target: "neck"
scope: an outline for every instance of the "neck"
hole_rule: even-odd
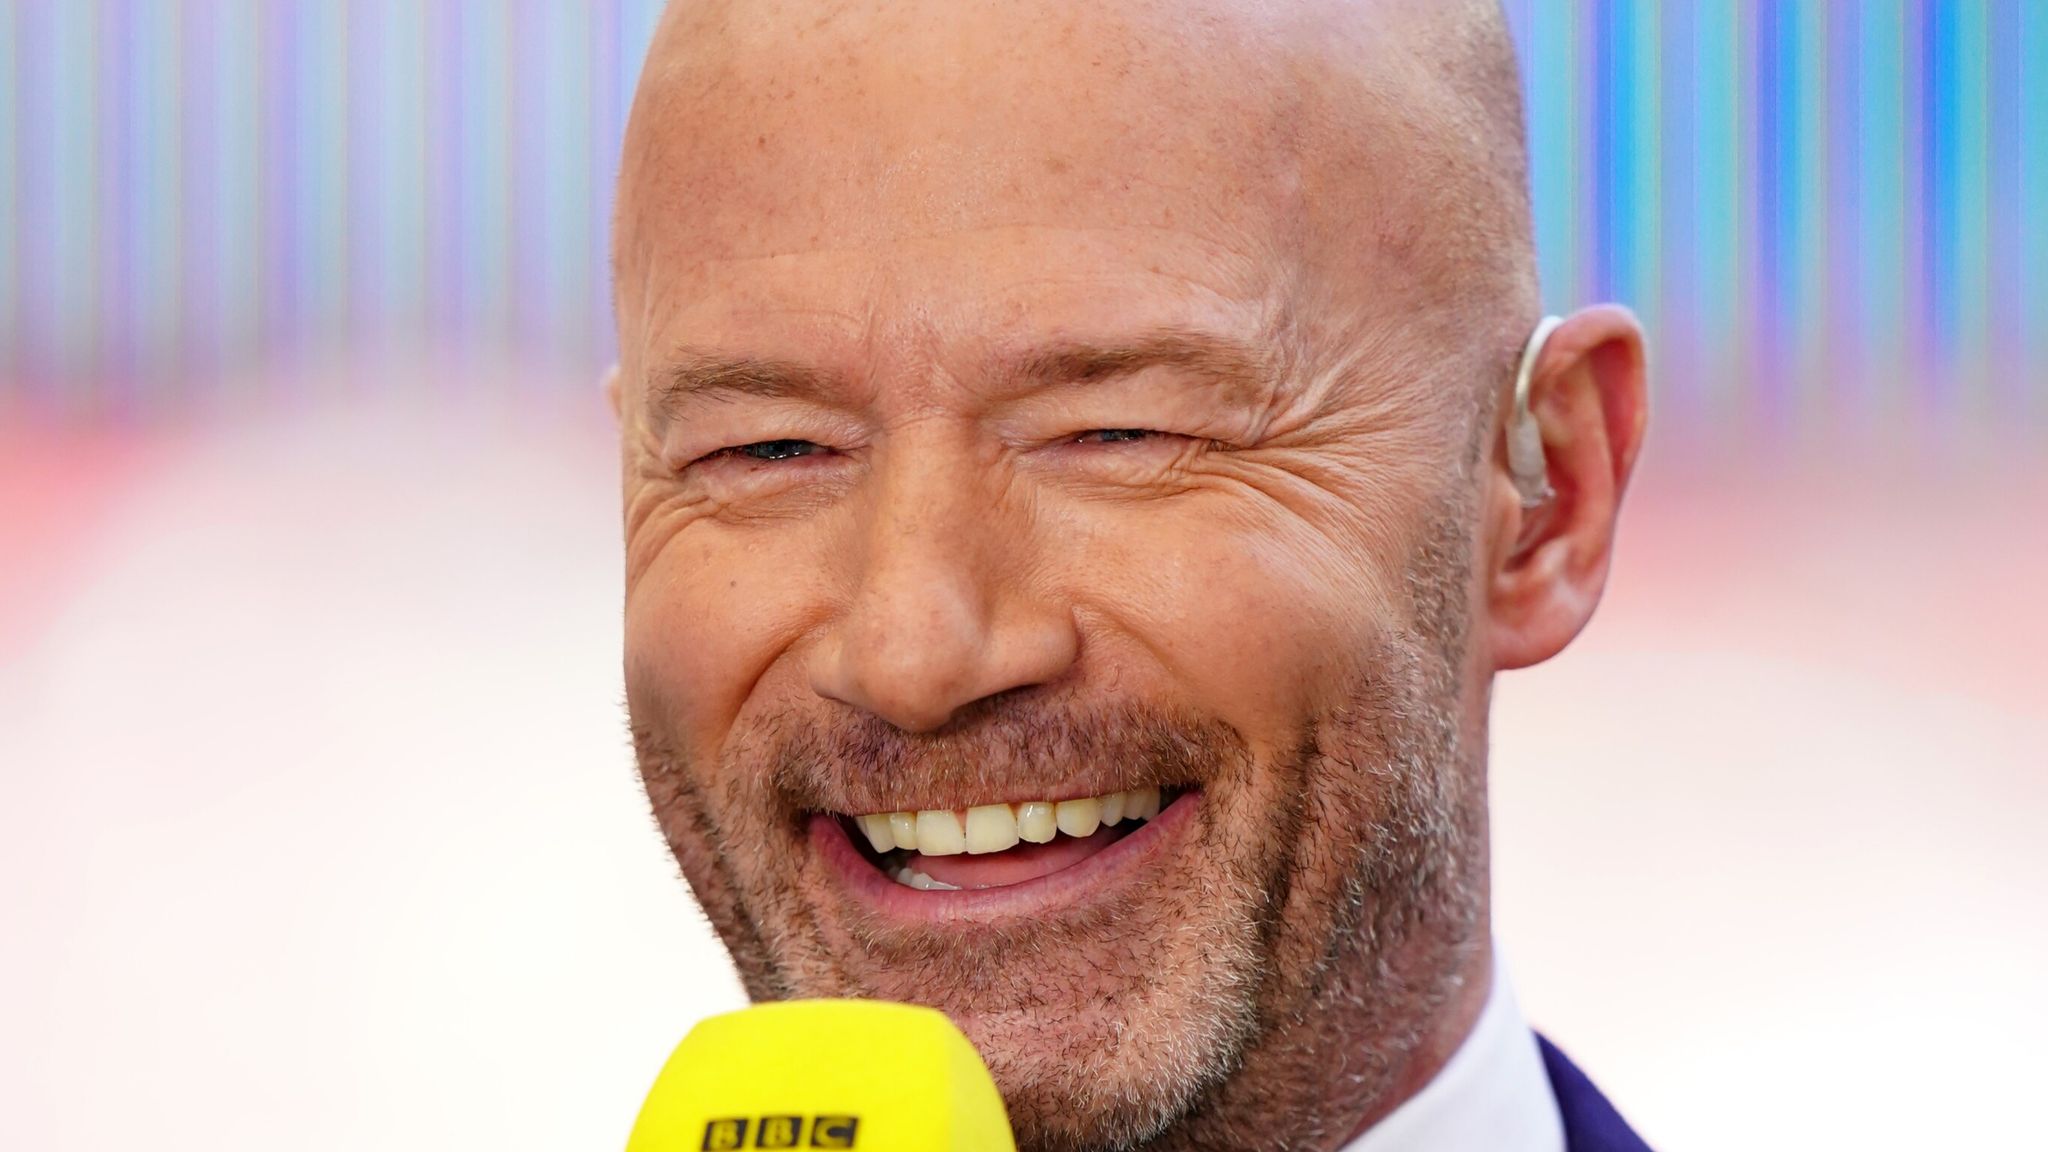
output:
[[[1287,1147],[1335,1152],[1421,1091],[1438,1075],[1474,1028],[1490,993],[1493,970],[1491,939],[1481,915],[1472,943],[1448,957],[1441,948],[1400,949],[1328,986],[1308,1004],[1268,1005],[1262,1016],[1289,1021],[1248,1050],[1236,1072],[1176,1124],[1143,1147],[1149,1152],[1222,1147]],[[1417,1001],[1431,988],[1433,1005],[1420,1025],[1387,1017],[1388,1004]]]
[[[1430,1083],[1439,1074],[1473,1030],[1490,996],[1494,974],[1494,959],[1489,937],[1488,947],[1476,949],[1461,973],[1462,982],[1445,1004],[1434,1026],[1426,1032],[1383,1093],[1372,1103],[1358,1124],[1338,1147],[1352,1143]]]

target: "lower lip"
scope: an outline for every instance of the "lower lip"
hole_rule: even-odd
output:
[[[1014,885],[968,890],[914,890],[887,876],[856,847],[838,817],[813,813],[808,822],[809,841],[834,875],[855,897],[890,919],[918,922],[982,922],[1039,915],[1089,899],[1128,881],[1167,857],[1194,814],[1201,794],[1190,790],[1129,834],[1071,867]]]

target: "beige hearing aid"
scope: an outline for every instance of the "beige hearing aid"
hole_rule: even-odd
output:
[[[1547,315],[1537,325],[1524,348],[1518,368],[1507,429],[1507,448],[1511,476],[1525,510],[1537,507],[1551,499],[1555,493],[1548,480],[1547,467],[1540,428],[1530,409],[1530,392],[1535,371],[1549,338],[1562,325],[1562,318]]]

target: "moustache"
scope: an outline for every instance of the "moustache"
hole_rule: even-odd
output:
[[[1202,787],[1252,759],[1247,743],[1236,729],[1220,720],[1139,700],[1089,701],[1032,694],[990,698],[959,715],[944,728],[928,733],[906,732],[869,713],[837,705],[826,711],[780,712],[768,717],[731,747],[728,779],[752,779],[763,782],[793,810],[851,814],[898,810],[964,808],[979,804],[1062,799],[1136,788],[1187,789]]]

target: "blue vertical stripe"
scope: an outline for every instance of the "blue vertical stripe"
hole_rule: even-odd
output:
[[[1577,133],[1572,159],[1580,176],[1572,206],[1577,277],[1567,298],[1571,307],[1608,296],[1609,217],[1606,205],[1611,193],[1612,109],[1604,94],[1611,85],[1606,50],[1613,0],[1579,0],[1573,47],[1576,78],[1574,124],[1583,124],[1585,130]]]
[[[261,97],[252,103],[257,114],[260,259],[257,268],[257,314],[261,333],[270,343],[289,353],[301,352],[302,300],[308,287],[301,273],[308,270],[300,259],[299,233],[310,224],[300,215],[304,202],[299,190],[304,178],[297,141],[303,136],[296,130],[305,112],[304,88],[308,79],[295,58],[303,10],[298,4],[259,4],[256,33],[261,49],[255,77]]]
[[[235,367],[259,346],[261,275],[264,245],[262,182],[258,171],[265,157],[258,113],[266,98],[259,67],[258,7],[254,0],[220,0],[226,10],[212,32],[221,40],[215,60],[214,119],[217,170],[213,210],[219,272],[216,323],[221,368]]]
[[[1910,267],[1907,254],[1908,216],[1906,141],[1908,134],[1905,76],[1907,61],[1905,0],[1873,0],[1862,6],[1859,33],[1857,121],[1861,212],[1857,275],[1865,297],[1861,335],[1869,366],[1864,389],[1867,396],[1890,392],[1906,361]]]
[[[22,362],[17,345],[20,255],[16,241],[19,233],[17,222],[22,216],[18,187],[22,161],[18,129],[19,100],[13,97],[23,89],[15,60],[19,33],[15,9],[12,4],[0,4],[0,93],[8,97],[0,108],[0,379],[11,379],[22,373]]]
[[[1578,135],[1574,12],[1573,0],[1533,0],[1530,30],[1531,54],[1525,76],[1532,162],[1532,194],[1540,272],[1547,309],[1566,310],[1578,297],[1577,207]]]
[[[1591,174],[1594,189],[1587,234],[1595,242],[1586,262],[1592,272],[1583,298],[1619,300],[1635,308],[1654,324],[1657,300],[1654,265],[1659,249],[1661,149],[1657,133],[1659,48],[1655,7],[1644,0],[1604,0],[1590,8],[1594,84],[1588,106],[1595,110]]]
[[[1619,290],[1618,262],[1623,252],[1620,237],[1626,229],[1626,204],[1616,192],[1631,159],[1616,129],[1626,92],[1617,78],[1617,6],[1627,0],[1586,0],[1583,47],[1590,65],[1583,70],[1589,80],[1583,101],[1592,114],[1584,165],[1588,187],[1584,219],[1588,221],[1591,243],[1575,300],[1614,298]]]
[[[1785,0],[1760,0],[1756,29],[1756,131],[1759,142],[1755,200],[1757,280],[1753,304],[1759,405],[1766,419],[1783,422],[1796,414],[1802,402],[1794,390],[1814,363],[1819,311],[1818,287],[1812,275],[1825,257],[1817,199],[1824,177],[1820,119],[1823,80],[1816,7]]]
[[[1659,268],[1663,257],[1664,151],[1661,127],[1662,65],[1661,8],[1651,0],[1628,0],[1625,34],[1618,39],[1627,98],[1623,137],[1631,160],[1626,179],[1619,184],[1620,199],[1630,206],[1623,264],[1626,289],[1621,299],[1635,307],[1652,330],[1662,330],[1663,306]]]
[[[2024,199],[2024,43],[2017,38],[2022,28],[2024,0],[1995,0],[1990,12],[1988,90],[1994,98],[1989,101],[1986,228],[1989,236],[1987,321],[1988,334],[1986,400],[1997,419],[2011,419],[2022,413],[2021,393],[2013,382],[2020,369],[2025,305]]]
[[[555,71],[541,46],[545,11],[533,5],[516,5],[510,10],[508,75],[515,78],[508,86],[510,171],[527,174],[527,178],[507,181],[511,269],[507,307],[513,331],[545,330],[546,282],[549,247],[545,216],[555,178],[543,160],[550,142],[548,116],[555,85]]]
[[[218,39],[211,34],[206,15],[195,5],[179,6],[178,55],[182,63],[178,115],[179,186],[177,191],[179,240],[178,301],[174,315],[179,331],[178,347],[181,361],[194,376],[217,364],[220,351],[215,320],[218,293],[217,220],[213,210],[217,199],[218,137],[211,110],[214,87],[218,81]]]
[[[483,159],[491,110],[487,103],[493,96],[484,73],[489,52],[489,31],[481,17],[491,5],[490,0],[456,0],[458,40],[448,47],[457,61],[449,91],[453,135],[443,142],[454,152],[454,211],[436,222],[453,231],[453,297],[457,330],[473,340],[483,329],[485,287],[480,281],[483,261],[480,250],[486,241],[493,205],[487,202],[500,194],[489,186]]]
[[[1926,70],[1928,116],[1924,205],[1927,246],[1929,329],[1932,358],[1927,386],[1945,402],[1972,404],[1970,381],[1982,375],[1988,342],[1988,234],[1985,228],[1988,205],[1988,101],[1984,85],[1988,63],[1988,18],[1984,0],[1950,0],[1927,9]]]
[[[16,37],[15,74],[20,99],[11,102],[17,160],[15,202],[20,224],[13,231],[17,283],[24,286],[15,303],[14,371],[25,381],[41,384],[39,377],[48,370],[56,312],[51,286],[55,239],[52,226],[55,194],[53,178],[55,90],[51,53],[53,16],[48,5],[32,5],[17,10],[14,31]]]
[[[393,41],[388,0],[358,0],[348,6],[344,67],[348,97],[342,144],[346,156],[343,195],[347,234],[348,279],[342,303],[344,332],[351,343],[361,345],[391,322],[383,308],[390,266],[383,246],[391,230],[388,207],[382,201],[379,179],[392,163],[383,137],[390,112],[390,60],[403,49]]]
[[[1902,239],[1904,255],[1902,282],[1903,299],[1901,336],[1905,351],[1890,400],[1899,405],[1924,403],[1930,395],[1925,383],[1940,341],[1935,331],[1939,323],[1932,304],[1936,277],[1929,247],[1937,223],[1932,198],[1936,129],[1931,103],[1936,93],[1930,82],[1933,34],[1928,0],[1904,0],[1903,41],[1903,139],[1901,151],[1904,162]]]
[[[1823,331],[1820,338],[1823,362],[1815,386],[1826,394],[1829,418],[1840,419],[1846,398],[1842,393],[1842,382],[1860,376],[1869,365],[1860,352],[1865,328],[1858,323],[1867,297],[1858,274],[1863,216],[1860,143],[1861,59],[1860,55],[1861,5],[1826,5],[1826,98],[1822,116],[1827,138],[1825,189],[1815,202],[1824,215],[1825,267],[1819,272]]]
[[[1941,189],[1942,148],[1948,137],[1943,133],[1939,63],[1941,58],[1940,0],[1911,0],[1908,6],[1908,139],[1908,317],[1919,321],[1906,329],[1913,345],[1908,362],[1907,398],[1917,409],[1937,400],[1934,370],[1947,346],[1951,321],[1940,292],[1944,277]]]
[[[1733,16],[1731,79],[1734,95],[1734,154],[1730,175],[1733,204],[1732,256],[1735,266],[1735,300],[1728,349],[1731,365],[1723,400],[1729,414],[1753,418],[1757,412],[1776,409],[1771,394],[1780,389],[1769,370],[1770,362],[1761,358],[1769,346],[1761,337],[1754,304],[1768,292],[1762,232],[1759,174],[1773,144],[1762,136],[1761,118],[1768,113],[1759,95],[1759,8],[1767,0],[1733,0],[1729,6]]]
[[[2031,412],[2038,417],[2048,417],[2048,337],[2048,5],[2031,2],[2021,5],[2019,39],[2025,50],[2021,65],[2024,90],[2017,98],[2023,109],[2021,137],[2027,143],[2022,163],[2019,249],[2026,255],[2024,285],[2026,304],[2021,307],[2022,325],[2031,338],[2020,341],[2023,361],[2015,381],[2030,390]]]
[[[1948,95],[1953,101],[1952,189],[1945,199],[1953,237],[1948,247],[1954,254],[1953,286],[1949,290],[1954,306],[1956,348],[1943,367],[1955,377],[1965,405],[1981,416],[1989,410],[1988,374],[1990,347],[1990,238],[1988,229],[1990,206],[1989,10],[1987,0],[1952,0],[1953,35],[1948,39]]]
[[[428,226],[423,231],[426,324],[429,330],[459,337],[461,328],[460,248],[455,236],[464,212],[460,174],[461,121],[459,74],[468,65],[460,9],[455,3],[426,4],[423,56],[426,62],[421,113],[426,120],[423,188]]]
[[[1658,256],[1661,354],[1659,372],[1673,385],[1672,398],[1680,402],[1676,419],[1689,420],[1695,409],[1700,382],[1696,364],[1702,344],[1699,322],[1688,304],[1696,298],[1700,269],[1692,240],[1697,230],[1698,184],[1701,172],[1697,154],[1697,62],[1695,52],[1695,17],[1687,10],[1672,11],[1661,22],[1663,41],[1660,49],[1662,82],[1660,132],[1667,145],[1663,148],[1662,235]],[[1667,300],[1680,306],[1662,307]]]
[[[592,46],[589,20],[576,19],[559,7],[540,8],[541,18],[532,20],[526,53],[548,73],[538,131],[528,134],[537,170],[547,175],[541,183],[535,248],[540,256],[533,264],[538,291],[531,323],[551,326],[554,342],[588,355],[588,331],[582,324],[582,305],[591,292],[592,262],[584,257],[582,222],[589,217],[592,165],[585,163],[549,163],[547,157],[577,155],[582,141],[581,128],[590,116]]]
[[[1789,377],[1798,389],[1800,414],[1809,415],[1817,408],[1825,345],[1829,196],[1828,106],[1830,61],[1826,31],[1826,10],[1822,5],[1802,4],[1793,8],[1791,29],[1794,90],[1792,125],[1795,176],[1792,186],[1790,245],[1797,300],[1791,311],[1788,361],[1776,369]]]
[[[96,41],[93,47],[93,109],[87,121],[92,132],[91,231],[95,317],[83,334],[82,360],[93,381],[93,394],[85,398],[90,405],[121,405],[134,400],[127,390],[135,368],[126,350],[108,334],[134,330],[131,258],[135,241],[133,217],[128,210],[128,191],[135,186],[131,150],[139,131],[131,113],[138,52],[137,27],[120,0],[82,0],[81,7],[90,6]]]
[[[623,102],[619,82],[627,70],[622,65],[622,16],[619,9],[604,5],[597,10],[592,27],[593,72],[590,81],[589,116],[586,135],[591,142],[591,152],[584,158],[595,172],[605,172],[612,157],[596,155],[596,150],[623,135]],[[609,228],[615,196],[611,180],[594,179],[588,215],[584,221],[585,252],[596,254],[607,274],[610,266]],[[598,348],[616,357],[609,274],[592,276],[582,315],[592,328],[603,333]]]
[[[183,234],[184,142],[181,110],[185,79],[179,6],[162,0],[151,0],[135,17],[140,52],[131,115],[144,129],[137,135],[131,187],[126,189],[136,250],[135,292],[140,313],[135,342],[138,386],[161,387],[181,359]]]
[[[53,101],[49,175],[53,186],[49,208],[53,249],[48,275],[52,313],[51,340],[52,367],[58,372],[88,378],[93,350],[93,322],[98,304],[96,285],[98,232],[95,226],[98,110],[95,99],[98,10],[93,3],[51,5],[52,35],[49,50]]]
[[[427,223],[436,208],[429,157],[438,150],[431,145],[430,22],[422,7],[408,0],[389,0],[381,10],[380,25],[392,50],[380,55],[380,131],[389,144],[379,149],[376,179],[372,182],[384,227],[377,247],[381,285],[376,301],[387,319],[385,329],[402,343],[424,339],[431,326],[430,299],[434,283]]]
[[[472,67],[466,70],[471,86],[464,92],[465,127],[474,137],[464,141],[465,233],[465,298],[469,305],[468,330],[495,344],[509,336],[508,312],[509,246],[512,240],[509,194],[512,182],[509,140],[510,88],[508,6],[500,0],[472,0],[465,11],[468,47],[473,50]]]
[[[1960,140],[1955,67],[1957,28],[1953,0],[1925,5],[1923,67],[1927,93],[1923,151],[1922,216],[1926,241],[1924,298],[1929,312],[1929,359],[1922,367],[1936,370],[1956,351],[1960,301],[1958,297],[1958,223],[1957,178]],[[1920,382],[1930,395],[1946,392],[1951,382],[1933,374]]]
[[[1703,374],[1703,399],[1713,408],[1725,402],[1736,377],[1742,291],[1740,258],[1742,161],[1740,155],[1739,79],[1736,13],[1727,5],[1699,5],[1692,7],[1695,87],[1696,164],[1694,257],[1699,270],[1694,307],[1699,319],[1702,346],[1698,361]]]
[[[302,92],[305,103],[294,143],[294,164],[301,174],[296,212],[305,225],[296,237],[307,290],[303,304],[307,336],[317,350],[328,351],[341,345],[350,277],[347,210],[349,74],[349,31],[345,0],[299,0],[304,24],[298,59],[305,76]]]
[[[1791,113],[1796,100],[1796,63],[1790,60],[1791,0],[1758,0],[1755,34],[1755,135],[1759,143],[1752,210],[1756,231],[1756,276],[1749,317],[1755,333],[1757,401],[1769,414],[1782,411],[1785,377],[1767,369],[1786,358],[1785,334],[1798,307],[1797,286],[1792,274],[1797,256],[1796,190],[1799,172],[1795,121]]]

